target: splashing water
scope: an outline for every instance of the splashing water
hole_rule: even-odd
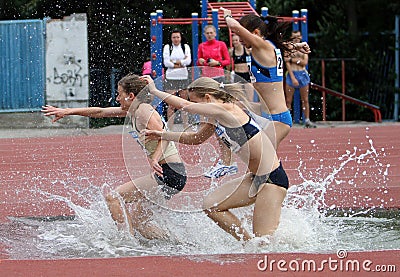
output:
[[[392,216],[385,214],[381,217],[360,217],[360,215],[369,214],[368,210],[337,216],[328,212],[333,208],[325,204],[325,195],[330,184],[334,182],[336,176],[351,160],[359,163],[366,159],[372,158],[379,167],[379,171],[385,178],[388,167],[380,164],[378,151],[373,147],[372,140],[369,140],[370,148],[363,153],[357,153],[357,147],[339,157],[340,165],[329,174],[316,181],[307,180],[301,173],[302,163],[297,167],[303,182],[290,187],[283,207],[280,225],[274,235],[268,239],[268,244],[261,247],[256,243],[248,242],[244,246],[223,231],[202,212],[175,212],[152,204],[155,221],[168,230],[171,235],[168,240],[148,240],[138,235],[133,236],[126,230],[118,230],[111,217],[104,196],[104,190],[110,190],[110,186],[105,184],[101,187],[92,185],[81,191],[74,188],[72,194],[77,194],[88,205],[78,205],[66,197],[40,190],[39,193],[50,201],[66,203],[74,212],[74,216],[46,218],[11,218],[10,222],[0,226],[0,243],[7,245],[9,258],[22,259],[38,258],[42,259],[59,258],[139,256],[148,255],[177,255],[274,252],[299,252],[326,253],[342,249],[354,251],[392,249],[400,249],[400,219],[398,215]],[[252,206],[233,210],[242,221],[245,228],[251,230]]]

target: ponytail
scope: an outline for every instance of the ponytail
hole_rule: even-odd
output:
[[[277,17],[268,15],[269,16],[262,17],[253,14],[249,14],[242,17],[239,21],[240,24],[249,31],[252,32],[256,29],[259,29],[261,34],[264,38],[269,40],[274,43],[277,48],[281,49],[282,52],[290,52],[291,50],[287,45],[284,39],[284,36],[290,26],[290,22],[286,22],[282,20]]]

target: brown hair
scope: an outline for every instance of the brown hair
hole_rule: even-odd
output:
[[[244,16],[239,20],[240,24],[249,31],[252,32],[256,29],[259,29],[261,34],[264,38],[269,40],[273,42],[276,46],[284,52],[290,52],[291,50],[285,42],[284,37],[285,33],[289,27],[291,23],[290,22],[286,22],[279,20],[279,18],[272,16],[261,17],[254,14],[248,14]]]
[[[151,102],[151,98],[147,86],[147,82],[144,80],[140,79],[139,75],[133,74],[134,73],[129,73],[118,81],[118,85],[122,87],[123,91],[128,94],[133,93],[137,98],[140,102],[149,103]]]

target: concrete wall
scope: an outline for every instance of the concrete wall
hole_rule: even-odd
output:
[[[46,28],[46,104],[61,107],[87,107],[89,99],[89,81],[88,48],[87,21],[86,14],[75,14],[61,19],[52,19],[47,21]],[[88,118],[76,116],[73,116],[68,118],[58,121],[56,125],[65,125],[65,127],[89,127],[89,122]]]

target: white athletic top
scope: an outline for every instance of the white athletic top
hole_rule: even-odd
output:
[[[181,46],[181,45],[176,46],[172,45],[173,49],[170,55],[170,45],[168,44],[164,46],[163,53],[163,60],[164,64],[167,68],[166,73],[166,78],[172,80],[182,80],[188,78],[188,71],[186,67],[191,64],[191,51],[189,46],[185,43],[185,54]],[[176,60],[180,60],[185,67],[179,68],[174,68],[174,63],[172,63]]]

